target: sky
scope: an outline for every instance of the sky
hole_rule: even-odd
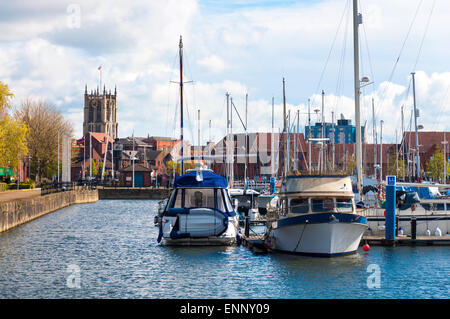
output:
[[[210,139],[216,142],[226,134],[226,92],[230,94],[241,117],[245,119],[245,95],[248,94],[248,131],[271,132],[273,96],[276,132],[282,125],[282,79],[286,80],[286,104],[291,113],[292,123],[296,123],[295,114],[299,111],[300,132],[307,125],[308,98],[311,102],[312,123],[319,119],[313,110],[321,109],[321,91],[325,92],[324,105],[325,120],[344,117],[354,120],[354,100],[352,2],[348,0],[293,1],[283,0],[167,0],[103,1],[19,0],[0,2],[0,80],[6,82],[15,94],[14,105],[19,107],[22,100],[28,97],[43,99],[57,108],[74,126],[75,138],[82,137],[82,129],[85,85],[92,91],[100,84],[98,67],[102,66],[102,83],[108,91],[117,87],[117,107],[120,137],[135,136],[179,136],[179,86],[174,82],[179,81],[178,46],[181,35],[184,46],[184,92],[184,138],[197,144],[197,110],[200,110],[201,143]],[[414,128],[411,72],[415,72],[416,103],[419,110],[418,124],[423,125],[425,131],[450,130],[450,40],[449,0],[359,0],[359,9],[364,20],[360,27],[360,75],[369,77],[371,83],[361,90],[361,122],[367,125],[368,142],[372,142],[372,98],[374,103],[377,132],[383,120],[383,142],[394,143],[401,130],[401,109],[404,108],[404,129]],[[233,132],[244,132],[235,112],[233,118]]]

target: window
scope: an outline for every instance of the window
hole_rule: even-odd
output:
[[[223,190],[222,191],[224,196],[223,196],[225,203],[226,211],[231,212],[233,211],[233,206],[232,208],[231,200],[227,191]],[[221,202],[218,198],[219,203]]]
[[[333,199],[313,199],[311,200],[312,204],[312,210],[315,212],[320,212],[333,210],[334,206]]]
[[[353,210],[353,208],[352,199],[341,198],[337,198],[336,201],[337,212],[352,212]]]
[[[292,199],[290,202],[291,212],[295,214],[302,213],[308,213],[309,211],[309,206],[308,199],[302,198],[298,198],[296,199]]]
[[[187,208],[198,207],[207,207],[214,208],[214,190],[212,189],[198,189],[192,188],[194,189],[185,189],[185,206],[183,206]]]

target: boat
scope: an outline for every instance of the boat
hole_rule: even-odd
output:
[[[411,220],[416,219],[416,235],[423,236],[431,234],[440,233],[444,235],[450,233],[450,196],[441,194],[436,186],[431,184],[419,183],[400,183],[396,190],[396,202],[397,232],[401,235],[411,234]],[[385,205],[382,201],[381,205],[376,205],[367,210],[368,231],[370,235],[383,235],[385,231]]]
[[[260,219],[259,208],[258,208],[256,200],[260,194],[260,193],[255,190],[251,189],[231,188],[233,189],[229,189],[229,193],[233,203],[236,201],[237,210],[243,218],[249,217],[250,221],[255,221]]]
[[[304,255],[323,257],[330,257],[356,253],[363,235],[368,228],[365,213],[366,207],[358,208],[355,202],[351,178],[339,173],[328,173],[324,157],[323,144],[328,138],[324,138],[324,129],[320,139],[314,139],[322,144],[319,160],[320,165],[315,176],[310,167],[307,175],[289,173],[289,134],[286,115],[285,82],[283,78],[283,109],[284,119],[283,136],[284,143],[283,152],[286,157],[284,161],[283,178],[281,189],[278,195],[280,199],[279,208],[268,213],[268,231],[266,241],[267,246],[272,250]],[[361,125],[360,112],[360,90],[363,82],[369,82],[367,76],[360,80],[359,67],[359,52],[358,27],[361,20],[357,7],[357,0],[353,0],[354,50],[354,60],[356,139],[356,163],[358,198],[361,198],[363,182],[362,173]],[[322,123],[324,123],[324,94],[322,90]],[[309,138],[309,143],[313,140]]]
[[[291,175],[286,177],[279,194],[281,206],[275,218],[268,223],[269,232],[266,242],[271,250],[318,257],[329,257],[356,253],[363,234],[368,227],[366,218],[362,214],[363,209],[357,211],[350,177],[345,176],[312,175],[300,176]]]
[[[225,178],[204,167],[197,167],[176,178],[174,182],[174,186],[166,206],[160,217],[158,243],[164,246],[175,245],[235,245],[240,243],[239,224],[238,217],[232,205],[228,190],[228,183]]]

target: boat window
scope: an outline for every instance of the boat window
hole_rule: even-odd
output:
[[[333,199],[313,199],[311,200],[312,204],[312,210],[316,212],[319,212],[333,210],[334,206]]]
[[[223,211],[232,212],[233,210],[233,206],[231,204],[230,196],[227,191],[223,190],[222,189],[223,195],[225,202],[226,211],[224,208],[223,210],[219,208],[219,209]],[[219,203],[221,202],[218,197],[217,200]],[[220,205],[217,206],[220,207]]]
[[[308,199],[302,198],[298,198],[296,199],[292,199],[290,202],[291,212],[294,213],[308,213],[309,211],[309,206]]]
[[[209,207],[214,208],[214,193],[213,189],[198,189],[192,188],[194,189],[185,189],[185,206],[186,208],[195,207]]]
[[[352,199],[341,198],[337,198],[336,201],[336,207],[338,212],[352,212],[353,210],[353,208]]]
[[[437,203],[436,205],[435,203],[436,209],[437,210],[439,211],[440,209],[441,211],[445,210],[444,203]]]
[[[182,208],[182,190],[180,189],[178,189],[175,194],[174,196],[176,196],[174,201],[173,202],[173,208]]]
[[[421,205],[424,209],[429,211],[430,209],[431,211],[431,207],[432,208],[430,203],[421,203]]]

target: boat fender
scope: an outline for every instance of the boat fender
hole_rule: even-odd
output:
[[[439,227],[436,227],[435,232],[435,236],[442,236],[442,232]]]
[[[402,236],[403,236],[404,232],[402,227],[400,227],[398,231],[398,234]]]
[[[426,236],[431,236],[431,232],[428,228],[426,231]]]

